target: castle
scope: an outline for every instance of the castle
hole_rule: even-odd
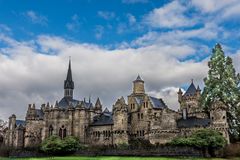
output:
[[[70,60],[66,79],[64,82],[64,96],[60,101],[56,101],[55,105],[46,104],[42,104],[39,110],[34,104],[29,104],[26,115],[25,121],[21,120],[17,120],[14,114],[9,118],[9,125],[4,138],[5,145],[18,148],[29,147],[33,147],[39,145],[43,140],[52,135],[58,135],[63,138],[69,135],[78,137],[81,143],[92,145],[109,145],[128,144],[129,140],[138,139],[144,139],[153,144],[164,144],[171,141],[175,136],[187,136],[197,130],[204,128],[209,128],[220,131],[229,143],[228,126],[226,115],[226,106],[218,101],[212,105],[210,113],[205,113],[200,105],[199,100],[201,97],[201,91],[199,87],[196,88],[193,81],[184,94],[179,88],[178,95],[178,100],[181,108],[177,111],[172,110],[164,103],[163,99],[150,96],[145,92],[144,82],[139,75],[133,82],[133,87],[132,92],[128,97],[127,101],[122,97],[115,102],[111,113],[107,108],[103,110],[103,106],[99,98],[93,103],[90,101],[74,99],[73,95],[74,87],[74,82],[72,78],[71,62]]]

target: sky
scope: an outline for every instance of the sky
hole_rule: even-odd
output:
[[[15,112],[17,119],[24,119],[28,104],[35,104],[38,109],[42,103],[48,103],[53,104],[63,98],[63,82],[66,77],[69,58],[71,56],[73,77],[75,83],[74,98],[80,100],[91,97],[93,104],[99,96],[104,107],[111,109],[116,100],[122,96],[127,100],[127,96],[132,93],[132,82],[139,74],[145,82],[145,89],[148,94],[163,99],[170,109],[178,110],[177,92],[180,87],[185,91],[193,78],[195,86],[199,85],[203,90],[204,84],[203,79],[207,76],[208,66],[207,66],[212,50],[216,43],[220,43],[226,55],[232,58],[237,72],[240,72],[240,67],[239,63],[240,57],[240,0],[191,0],[187,1],[181,0],[83,0],[50,1],[46,0],[25,0],[21,1],[7,0],[0,0],[0,111],[0,119],[6,119]]]

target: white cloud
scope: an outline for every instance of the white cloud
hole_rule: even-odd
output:
[[[235,19],[237,15],[238,17],[240,14],[240,3],[233,5],[229,7],[224,11],[223,16],[224,18],[233,17],[234,15]]]
[[[2,32],[6,33],[10,33],[10,35],[12,31],[11,28],[10,28],[5,24],[0,24],[0,34]]]
[[[159,91],[151,91],[150,90],[149,95],[159,98],[162,98],[167,105],[172,107],[171,108],[171,109],[178,110],[179,108],[179,103],[177,98],[176,97],[178,96],[176,96],[179,89],[178,87],[167,87],[165,88],[164,88]]]
[[[144,23],[145,23],[152,27],[159,28],[163,27],[164,28],[176,28],[181,27],[192,26],[196,23],[190,18],[185,16],[184,14],[187,9],[185,5],[184,7],[179,1],[173,1],[167,4],[162,7],[158,8],[155,9],[145,16],[144,20],[143,18]]]
[[[67,23],[66,26],[69,31],[77,32],[79,30],[80,26],[79,16],[76,14],[74,14],[71,18],[71,22]]]
[[[99,17],[100,17],[106,20],[110,20],[114,18],[115,17],[115,13],[114,12],[102,11],[98,11],[97,13]]]
[[[46,17],[35,12],[31,10],[29,11],[28,11],[24,14],[31,22],[36,24],[47,25],[48,20],[47,17]]]
[[[128,13],[127,16],[129,24],[130,25],[132,25],[136,23],[136,19],[135,16],[131,15],[133,14]]]
[[[145,81],[146,87],[146,91],[153,92],[168,92],[163,88],[170,87],[175,87],[180,86],[188,82],[191,77],[200,81],[206,75],[207,69],[206,62],[185,61],[183,62],[178,60],[178,56],[184,57],[195,51],[189,46],[166,46],[152,45],[135,49],[131,48],[125,49],[116,49],[110,50],[94,45],[78,43],[66,40],[60,37],[55,37],[43,35],[32,41],[28,42],[19,42],[9,37],[4,37],[11,45],[0,50],[0,72],[1,76],[0,83],[2,87],[0,93],[0,103],[1,111],[0,116],[6,117],[16,111],[18,116],[23,117],[26,111],[28,103],[35,103],[38,107],[42,103],[49,101],[53,103],[61,98],[63,94],[63,81],[66,76],[68,57],[72,56],[72,64],[73,76],[75,83],[75,98],[80,99],[87,97],[91,94],[94,100],[99,96],[102,100],[104,105],[109,107],[121,96],[128,96],[131,92],[132,86],[132,82],[139,72]],[[176,105],[172,106],[176,100],[177,94],[174,100],[174,94],[169,92],[170,97],[163,97],[170,108],[176,108]],[[56,52],[50,55],[49,52]],[[9,100],[10,96],[14,100]]]
[[[224,10],[225,7],[226,9],[226,7],[234,5],[236,2],[240,2],[237,0],[192,0],[192,5],[196,7],[201,11],[205,13],[215,12],[220,10]]]
[[[95,28],[95,35],[96,39],[101,39],[103,35],[104,31],[104,27],[101,25],[97,25]]]

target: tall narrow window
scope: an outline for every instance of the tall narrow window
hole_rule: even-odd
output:
[[[59,130],[59,137],[62,139],[66,137],[67,135],[67,131],[65,127],[63,125]]]
[[[185,107],[183,110],[183,119],[187,119],[187,109]]]
[[[53,133],[53,128],[51,124],[49,127],[49,135],[50,137]]]
[[[143,119],[143,113],[141,113],[141,119]]]

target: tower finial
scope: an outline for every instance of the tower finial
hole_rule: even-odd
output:
[[[193,83],[194,79],[191,79],[191,83]]]

